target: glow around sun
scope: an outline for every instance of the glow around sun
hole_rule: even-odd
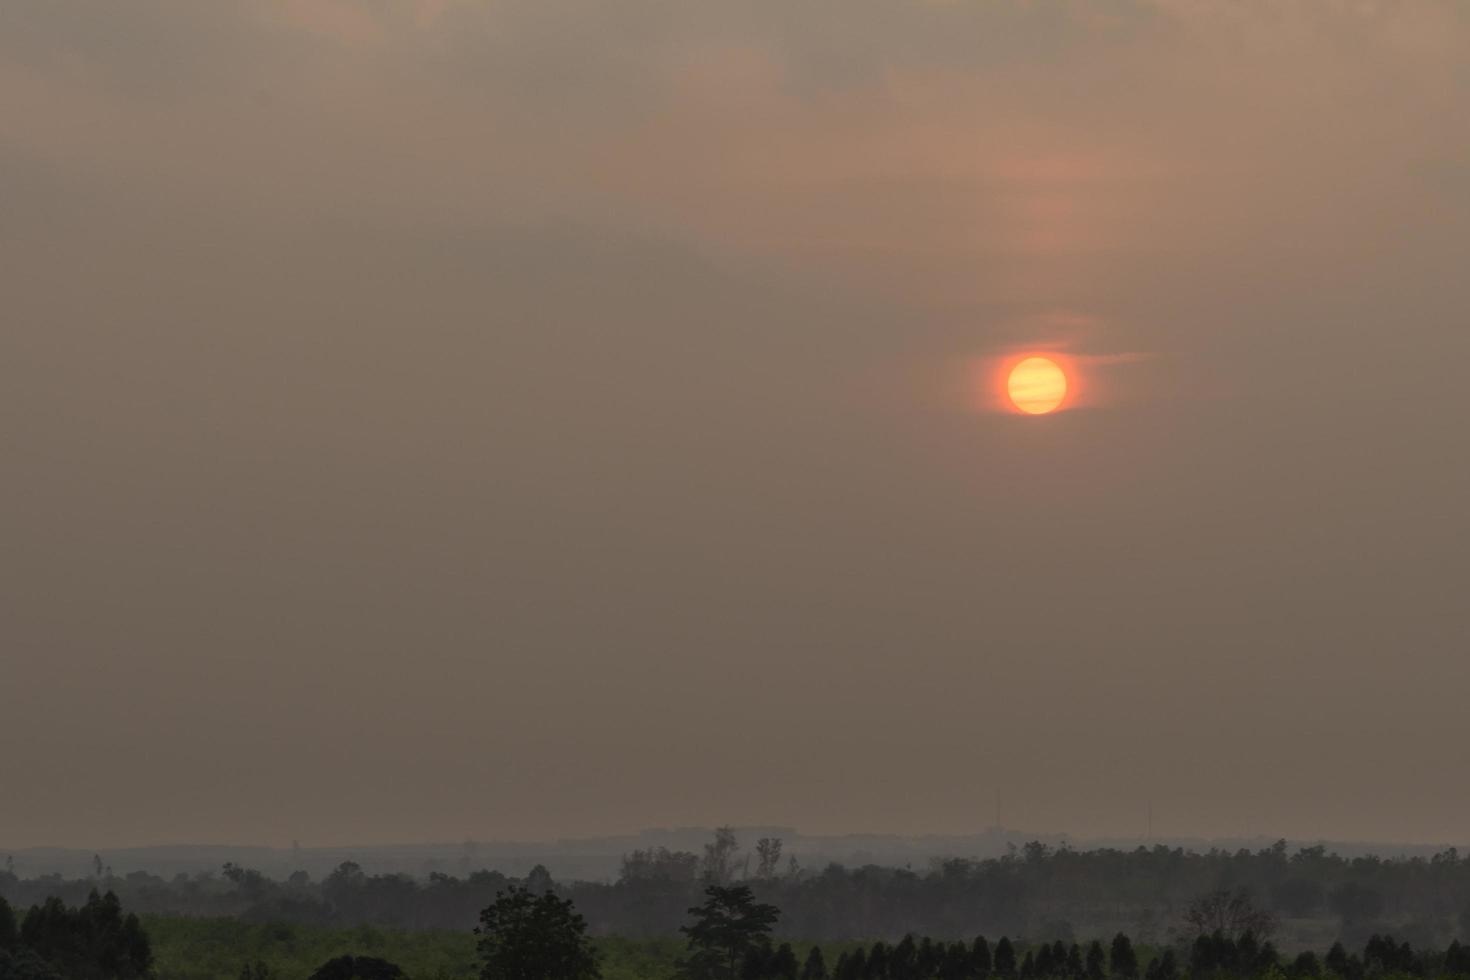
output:
[[[1067,376],[1057,362],[1043,356],[1031,356],[1023,359],[1011,369],[1006,382],[1007,393],[1014,406],[1023,413],[1035,415],[1046,414],[1056,410],[1064,403],[1068,388]]]

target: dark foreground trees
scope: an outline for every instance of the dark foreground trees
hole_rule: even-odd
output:
[[[13,952],[0,950],[0,980],[64,980],[48,963],[29,951],[23,950]]]
[[[1112,975],[1123,980],[1135,980],[1138,975],[1138,960],[1130,939],[1126,934],[1119,932],[1114,937],[1110,947],[1109,964]]]
[[[534,896],[529,889],[513,886],[480,914],[478,950],[482,961],[481,980],[598,980],[600,973],[597,954],[586,934],[586,920],[575,912],[571,901],[559,899],[551,890]]]
[[[1161,956],[1151,961],[1145,971],[1145,980],[1178,980],[1179,972],[1177,959],[1172,949],[1165,949]]]
[[[31,908],[17,927],[12,907],[0,898],[0,980],[45,980],[55,975],[70,980],[145,980],[150,974],[153,953],[136,915],[124,916],[118,899],[111,891],[101,897],[94,890],[85,905],[71,909],[55,896]]]
[[[749,980],[776,974],[769,972],[761,962],[769,947],[769,935],[780,913],[774,905],[756,902],[752,890],[747,886],[722,887],[714,884],[706,889],[706,902],[688,910],[695,922],[680,929],[688,938],[689,955],[680,963],[680,975],[688,980],[746,980],[743,974],[750,973]],[[793,954],[788,964],[783,956],[781,967],[785,971],[796,965]],[[749,960],[751,967],[743,970]]]
[[[331,960],[324,964],[313,973],[309,980],[407,980],[406,975],[400,967],[382,958],[345,955]]]

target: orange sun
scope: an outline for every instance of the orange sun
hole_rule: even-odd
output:
[[[1065,400],[1068,388],[1067,376],[1055,360],[1041,356],[1031,356],[1022,360],[1011,369],[1006,382],[1007,392],[1013,405],[1023,413],[1035,415],[1045,414],[1055,411]]]

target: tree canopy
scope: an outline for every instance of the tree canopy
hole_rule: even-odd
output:
[[[549,890],[535,896],[529,889],[512,886],[480,913],[478,952],[482,961],[481,980],[598,980],[600,972],[597,954],[586,934],[586,923],[582,916],[576,913],[570,900],[562,900]]]
[[[374,957],[345,955],[333,959],[325,963],[312,974],[309,980],[407,980],[406,975],[400,967],[386,960]]]
[[[743,885],[729,886],[711,885],[705,890],[706,902],[688,910],[694,921],[680,929],[688,938],[688,956],[681,964],[681,975],[691,980],[739,980],[741,964],[752,953],[768,943],[771,930],[780,915],[775,905],[757,902],[750,887]]]

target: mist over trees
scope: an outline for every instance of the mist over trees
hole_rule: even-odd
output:
[[[747,885],[755,899],[783,910],[774,935],[811,940],[879,939],[895,943],[907,934],[971,940],[978,934],[1103,940],[1123,932],[1142,945],[1187,940],[1197,933],[1269,936],[1285,948],[1326,947],[1338,939],[1358,948],[1374,934],[1394,934],[1418,947],[1445,947],[1451,940],[1470,938],[1470,862],[1452,849],[1428,858],[1339,857],[1318,846],[1289,851],[1284,843],[1257,850],[1193,852],[1165,847],[1076,851],[1032,843],[999,858],[942,860],[922,869],[873,866],[804,868],[785,857],[779,838],[758,840],[750,854],[727,828],[698,853],[660,848],[630,851],[615,882],[558,882],[542,867],[519,879],[484,870],[458,876],[436,873],[422,879],[396,874],[371,874],[349,861],[318,881],[302,872],[280,881],[232,864],[215,874],[162,878],[141,872],[84,879],[24,878],[0,871],[0,895],[22,908],[56,897],[81,905],[92,890],[111,891],[136,912],[231,916],[251,921],[463,929],[512,884],[573,901],[592,935],[675,936],[687,922],[687,913],[711,885]]]

